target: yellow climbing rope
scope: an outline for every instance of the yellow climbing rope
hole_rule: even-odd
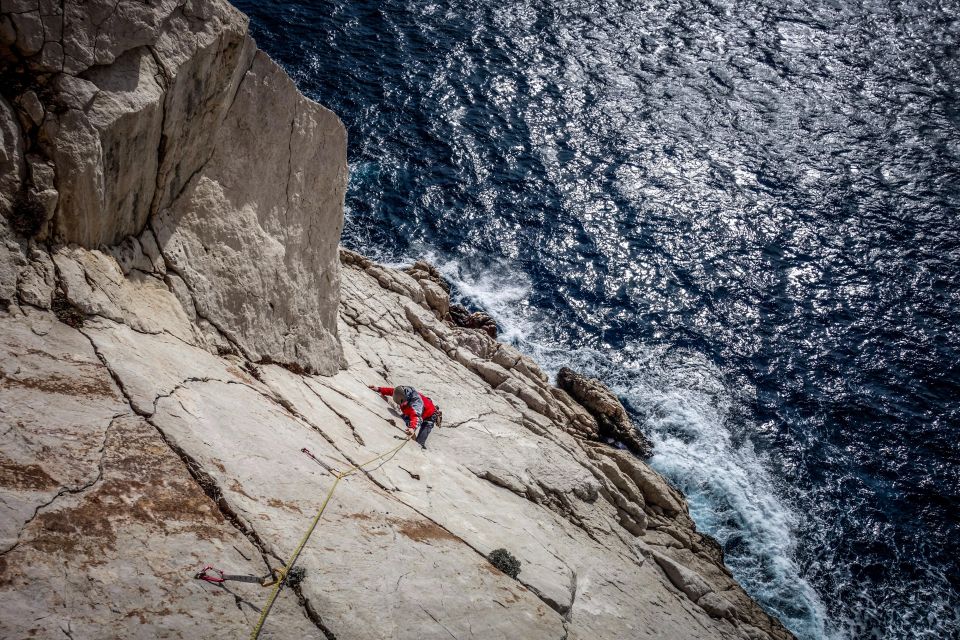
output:
[[[384,463],[391,459],[410,441],[411,437],[407,436],[400,445],[365,462],[353,466],[342,472],[336,473],[334,482],[326,495],[320,508],[307,531],[303,536],[287,564],[281,571],[280,577],[275,584],[267,602],[256,625],[253,629],[250,638],[254,640],[258,639],[266,619],[280,591],[301,553],[318,524],[320,519],[341,479],[361,470],[365,466],[382,459]]]

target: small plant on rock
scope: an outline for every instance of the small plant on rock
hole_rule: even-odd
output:
[[[488,554],[488,560],[497,568],[504,573],[515,579],[517,578],[521,568],[521,563],[517,558],[504,548],[499,548]]]
[[[74,328],[78,328],[83,326],[85,318],[84,312],[71,302],[70,302],[62,290],[57,289],[53,296],[51,309],[58,319],[68,325]]]
[[[286,584],[292,588],[298,587],[305,577],[306,573],[306,569],[299,566],[295,566],[290,571],[286,579]]]

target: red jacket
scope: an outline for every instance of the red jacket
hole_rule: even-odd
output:
[[[432,417],[436,411],[436,407],[430,398],[418,392],[410,387],[402,387],[406,397],[405,401],[400,403],[400,408],[409,429],[415,430],[421,420],[426,420]],[[390,396],[394,394],[395,388],[389,387],[377,387],[376,389],[381,395]]]

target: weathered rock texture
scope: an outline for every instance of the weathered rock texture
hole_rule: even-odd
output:
[[[601,381],[581,375],[564,366],[557,374],[557,385],[568,393],[596,419],[598,427],[597,434],[598,438],[615,440],[624,444],[634,453],[646,459],[652,454],[652,444],[635,426],[620,401]]]
[[[789,634],[747,597],[726,571],[717,545],[695,531],[682,496],[631,453],[573,435],[566,425],[586,411],[546,393],[545,377],[533,363],[478,331],[449,327],[405,290],[406,276],[346,252],[339,320],[347,367],[332,377],[315,377],[202,349],[197,327],[171,311],[177,300],[152,300],[113,315],[86,312],[83,327],[69,328],[50,312],[15,302],[3,317],[0,395],[3,459],[0,492],[5,511],[0,553],[0,595],[12,614],[0,617],[0,635],[97,637],[104,629],[123,637],[194,637],[193,616],[238,635],[267,594],[254,585],[236,584],[228,592],[189,577],[206,562],[236,573],[262,574],[288,557],[333,481],[331,474],[298,451],[305,446],[328,465],[341,469],[398,445],[397,411],[365,385],[400,381],[418,386],[443,408],[446,426],[432,434],[427,453],[409,445],[388,462],[344,480],[300,563],[308,572],[298,594],[285,592],[267,627],[271,637],[456,638],[789,638]],[[517,582],[491,567],[485,555],[503,546],[523,562]],[[69,259],[83,265],[110,261],[104,254],[76,249]],[[170,330],[154,331],[134,326],[142,316],[170,323]]]
[[[27,239],[90,249],[122,247],[121,265],[131,296],[147,274],[178,297],[191,320],[198,317],[211,344],[254,360],[295,364],[310,371],[332,374],[340,363],[335,314],[339,288],[337,255],[346,175],[344,128],[334,114],[300,95],[291,81],[248,37],[246,17],[220,0],[154,3],[4,0],[0,14],[0,138],[0,212],[22,241],[0,260],[30,271]],[[14,291],[7,280],[0,283],[0,300],[11,300]]]
[[[328,467],[343,469],[398,446],[401,430],[396,409],[366,385],[411,383],[443,408],[445,427],[434,432],[427,452],[409,444],[391,459],[343,480],[299,561],[307,576],[296,589],[285,589],[265,628],[265,638],[632,638],[785,640],[791,636],[747,596],[725,570],[717,543],[695,531],[682,495],[631,453],[598,442],[605,413],[589,410],[550,382],[533,361],[479,329],[452,325],[448,289],[429,267],[392,271],[347,250],[337,254],[344,180],[344,132],[334,115],[301,97],[287,78],[249,41],[243,16],[219,2],[2,2],[0,56],[6,69],[0,115],[0,423],[0,638],[193,638],[211,633],[241,638],[251,628],[268,592],[250,583],[211,585],[191,577],[206,563],[236,574],[263,574],[288,559],[335,478],[299,450],[306,447]],[[523,563],[517,581],[497,571],[485,557],[504,547]]]

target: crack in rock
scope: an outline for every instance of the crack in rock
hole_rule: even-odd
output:
[[[13,551],[20,545],[23,534],[30,525],[42,512],[52,505],[64,495],[77,495],[85,492],[97,485],[103,478],[105,449],[110,432],[117,419],[131,415],[124,413],[113,416],[104,431],[103,438],[98,451],[99,457],[97,468],[98,472],[94,479],[77,487],[63,487],[45,503],[37,506],[29,519],[21,526],[15,541],[9,548],[0,551],[0,557]]]

